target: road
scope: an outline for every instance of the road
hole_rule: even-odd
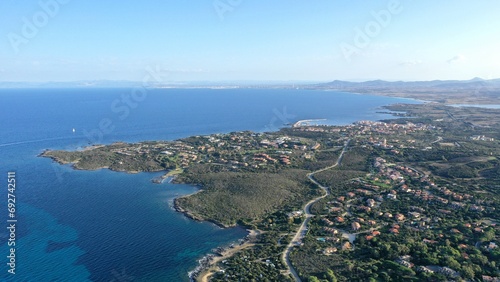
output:
[[[309,201],[304,207],[304,212],[306,217],[285,250],[282,255],[282,259],[286,264],[288,269],[287,273],[291,273],[296,281],[301,282],[300,278],[290,261],[290,253],[295,245],[299,244],[302,240],[307,232],[307,226],[310,220],[314,215],[310,211],[311,206],[318,201],[324,198],[330,194],[328,187],[323,186],[314,179],[313,176],[318,173],[331,169],[337,166],[341,163],[343,156],[348,146],[350,139],[346,141],[341,153],[338,158],[335,164],[331,166],[309,173],[307,176],[311,182],[312,182],[320,188],[325,191],[325,194]]]
[[[438,136],[437,140],[434,141],[429,144],[433,144],[438,142],[440,142],[444,139],[440,136]]]

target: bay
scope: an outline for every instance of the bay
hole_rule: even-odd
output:
[[[0,278],[9,281],[188,281],[187,273],[196,266],[198,259],[217,246],[227,244],[245,236],[246,231],[241,228],[222,229],[210,223],[192,221],[171,209],[174,197],[195,192],[198,188],[188,185],[154,184],[149,181],[159,173],[124,174],[107,170],[89,171],[76,171],[67,166],[58,165],[47,159],[36,157],[45,149],[76,150],[95,143],[109,144],[116,141],[135,142],[150,140],[171,140],[189,136],[245,130],[261,131],[273,131],[298,120],[309,119],[326,119],[323,124],[347,124],[360,120],[377,120],[391,117],[377,112],[381,106],[394,103],[416,103],[412,100],[334,92],[288,89],[144,89],[141,93],[130,89],[0,89],[0,188],[0,200],[7,197],[7,172],[15,170],[17,183],[16,190],[16,275],[7,273],[8,239],[10,235],[5,228],[0,228],[0,254],[2,267]],[[7,213],[5,200],[0,205],[0,222],[6,225]]]

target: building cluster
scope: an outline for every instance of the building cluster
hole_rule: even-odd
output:
[[[403,229],[418,232],[439,227],[444,217],[453,215],[458,210],[467,210],[472,212],[493,211],[495,206],[485,206],[488,202],[475,199],[471,194],[458,192],[454,189],[436,184],[429,175],[407,165],[391,164],[385,158],[377,157],[372,164],[375,172],[352,181],[352,189],[346,193],[326,203],[327,215],[321,218],[323,226],[321,231],[329,238],[336,238],[346,234],[362,236],[368,241],[372,240],[384,232],[398,237]],[[400,193],[414,197],[417,201],[402,212],[393,212],[382,207],[383,201],[398,201]],[[457,277],[457,272],[447,267],[436,267],[416,266],[416,271],[440,273],[450,278]],[[467,223],[463,226],[476,234],[485,232],[484,230],[492,225],[481,220],[473,224]],[[351,250],[335,244],[323,249],[324,255],[330,255],[340,250]],[[410,268],[415,268],[414,264],[410,261],[411,257],[400,257],[394,262]],[[437,239],[423,238],[422,242],[430,245],[441,244],[442,233]],[[489,252],[499,247],[496,242],[488,242],[482,247]],[[438,205],[433,212],[428,210],[428,204]],[[462,234],[460,230],[453,228],[449,234]],[[426,208],[418,206],[419,201],[428,202]],[[464,248],[474,248],[471,246],[462,244]],[[334,241],[339,244],[340,239]]]
[[[475,135],[470,137],[470,140],[477,141],[487,141],[491,142],[495,140],[494,138],[483,136],[485,135]]]
[[[477,212],[481,212],[487,209],[486,207],[474,202],[475,200],[473,196],[467,193],[461,193],[453,191],[446,187],[437,185],[430,179],[429,175],[424,174],[408,166],[387,164],[385,159],[379,157],[375,159],[373,166],[378,169],[378,174],[372,179],[399,188],[400,192],[404,193],[408,193],[423,201],[429,202],[433,202],[446,205],[453,209],[466,209]],[[407,182],[411,179],[414,182],[421,184],[417,187],[412,188]],[[397,199],[396,192],[392,195],[388,193],[387,197],[391,199]],[[496,209],[493,207],[487,207],[490,209]]]
[[[387,134],[392,134],[396,133],[401,132],[405,134],[413,133],[419,131],[427,131],[436,129],[436,127],[432,125],[419,123],[420,124],[416,124],[411,122],[406,122],[405,124],[393,123],[389,123],[373,121],[360,121],[354,124],[357,126],[361,132],[375,132]]]
[[[294,164],[297,159],[305,160],[312,159],[315,151],[321,147],[321,143],[307,139],[285,136],[272,133],[237,132],[226,134],[215,134],[208,136],[196,136],[172,142],[146,142],[134,144],[116,143],[110,152],[129,157],[144,156],[152,160],[174,164],[178,167],[185,168],[194,163],[211,163],[221,165],[226,165],[234,169],[252,168],[257,169],[271,165],[278,165],[289,166]]]

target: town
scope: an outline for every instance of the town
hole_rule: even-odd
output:
[[[274,132],[237,132],[190,137],[174,141],[152,141],[133,144],[117,143],[105,146],[95,146],[76,152],[46,151],[42,155],[63,163],[71,163],[75,169],[93,169],[106,168],[125,172],[166,171],[162,178],[176,182],[202,185],[202,192],[176,199],[175,207],[192,218],[212,221],[224,227],[239,225],[258,232],[251,242],[230,256],[211,262],[213,255],[192,276],[213,281],[231,281],[258,277],[272,281],[293,281],[295,275],[306,281],[399,281],[403,279],[437,281],[498,281],[500,257],[499,197],[500,151],[498,121],[493,119],[488,126],[473,124],[467,120],[456,120],[460,110],[422,105],[413,116],[384,121],[362,121],[346,126],[314,126],[302,124]],[[287,263],[282,259],[288,245],[294,243]],[[421,114],[429,106],[433,117]],[[312,199],[316,199],[305,212],[303,206]],[[298,228],[310,216],[304,231]],[[313,184],[305,175],[312,175]]]

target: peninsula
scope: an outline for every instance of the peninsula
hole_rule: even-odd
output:
[[[475,108],[451,107],[435,103],[415,105],[391,105],[386,109],[398,112],[398,119],[379,121],[362,121],[346,126],[316,126],[300,123],[276,132],[256,133],[247,131],[191,137],[173,141],[154,141],[131,144],[123,143],[92,147],[82,151],[46,151],[41,154],[63,164],[72,164],[75,169],[90,170],[104,168],[131,173],[147,171],[175,171],[174,182],[194,184],[202,187],[199,193],[175,199],[175,208],[196,219],[213,221],[221,226],[241,225],[254,231],[251,240],[222,259],[211,259],[193,275],[204,281],[370,281],[434,281],[463,280],[494,281],[499,278],[500,252],[500,214],[500,110]]]

